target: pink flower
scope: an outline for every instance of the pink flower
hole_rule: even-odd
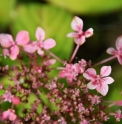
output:
[[[14,41],[11,35],[7,34],[0,34],[0,45],[6,49],[3,51],[4,56],[6,57],[6,55],[9,55],[12,60],[15,60],[17,57],[19,53],[19,49],[18,45],[24,46],[25,45],[29,42],[29,35],[27,31],[21,30],[23,31],[21,31],[17,34],[15,42]],[[5,48],[11,48],[9,50]]]
[[[2,115],[2,119],[4,120],[9,119],[10,121],[14,121],[16,118],[17,117],[14,110],[12,109],[8,109],[8,110],[3,112]]]
[[[87,79],[91,81],[87,84],[87,87],[90,89],[95,89],[104,96],[107,94],[108,90],[108,84],[110,84],[114,82],[114,79],[111,77],[107,77],[110,75],[111,71],[111,66],[104,66],[101,68],[100,75],[98,75],[96,74],[96,70],[92,68],[87,69],[83,74],[83,76]]]
[[[115,50],[115,49],[111,47],[107,49],[107,53],[113,55],[117,57],[120,64],[122,65],[122,36],[121,36],[117,38],[116,42],[116,46],[117,50]]]
[[[121,110],[119,110],[115,112],[117,113],[113,115],[115,116],[117,122],[119,122],[122,117]]]
[[[3,95],[2,96],[4,99],[4,101],[8,101],[11,102],[13,97],[14,97],[11,93],[10,91],[5,91],[7,92]]]
[[[68,83],[70,84],[74,82],[72,81],[75,81],[77,78],[78,74],[80,74],[84,72],[86,66],[86,62],[83,58],[80,62],[79,60],[79,63],[73,64],[66,64],[66,67],[61,71],[60,71],[58,76],[61,78],[66,78]]]
[[[33,42],[29,44],[24,46],[24,50],[29,53],[34,53],[36,50],[39,55],[43,55],[44,53],[45,52],[41,49],[43,49],[47,50],[53,48],[56,44],[56,42],[51,38],[48,39],[43,42],[44,38],[45,38],[45,34],[44,30],[40,27],[39,26],[36,30],[36,35],[37,41],[35,42]]]
[[[83,23],[82,19],[81,19],[78,17],[76,15],[71,23],[71,25],[72,29],[76,31],[76,32],[69,33],[67,36],[69,37],[73,37],[75,41],[75,42],[77,45],[81,45],[85,42],[85,38],[87,38],[93,35],[93,30],[94,29],[90,28],[86,31],[84,33],[83,28]]]

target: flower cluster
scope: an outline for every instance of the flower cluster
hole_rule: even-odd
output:
[[[37,28],[35,33],[37,41],[31,40],[27,31],[23,30],[18,33],[14,41],[10,34],[0,34],[0,45],[2,50],[2,54],[5,59],[8,55],[11,60],[19,60],[17,65],[11,66],[7,65],[0,67],[0,71],[2,75],[6,77],[10,80],[10,84],[8,85],[4,82],[0,83],[0,92],[2,92],[0,96],[0,121],[6,124],[10,123],[13,124],[23,124],[27,123],[34,124],[94,124],[101,124],[108,121],[112,115],[118,123],[121,120],[122,116],[121,110],[119,109],[115,112],[110,112],[109,108],[115,106],[122,107],[122,100],[114,101],[108,101],[104,100],[103,96],[106,96],[109,90],[108,84],[112,84],[115,80],[109,76],[111,74],[112,70],[111,66],[106,65],[102,66],[100,70],[100,74],[97,74],[95,67],[96,66],[104,63],[115,58],[117,58],[120,64],[122,64],[122,37],[119,37],[116,42],[117,51],[113,48],[110,48],[106,51],[113,56],[98,63],[93,65],[91,62],[88,62],[82,58],[79,62],[73,63],[73,61],[80,46],[85,42],[87,38],[93,35],[93,29],[91,28],[84,32],[83,29],[83,20],[75,16],[71,24],[72,29],[76,31],[67,35],[69,37],[73,37],[76,44],[76,47],[70,59],[71,60],[64,61],[59,58],[49,50],[55,46],[56,46],[56,42],[51,38],[44,41],[45,35],[44,30],[40,27]],[[25,53],[28,58],[29,63],[25,64],[22,57],[18,57],[21,55],[21,51]],[[62,67],[52,67],[53,64],[55,64],[56,60],[62,63]],[[50,72],[55,71],[59,73],[55,73],[51,78],[52,73]],[[1,108],[6,105],[4,104],[8,104],[7,108]],[[94,92],[91,91],[94,90]]]

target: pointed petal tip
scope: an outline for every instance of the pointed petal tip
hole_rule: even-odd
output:
[[[76,31],[79,31],[83,29],[83,20],[76,16],[75,16],[72,21],[71,24],[72,29]]]
[[[85,37],[87,38],[93,35],[93,30],[94,32],[93,28],[89,28],[89,29],[85,31]]]
[[[35,34],[38,41],[40,41],[44,40],[45,36],[45,32],[41,27],[37,27],[36,32],[36,34]]]

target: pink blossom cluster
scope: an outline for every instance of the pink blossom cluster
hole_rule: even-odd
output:
[[[19,48],[19,46],[21,46],[23,50],[29,53],[34,53],[36,50],[39,55],[43,55],[44,53],[43,49],[46,49],[47,50],[54,47],[56,44],[56,42],[51,38],[48,39],[43,42],[44,38],[45,38],[45,34],[44,30],[40,27],[39,26],[36,30],[36,35],[37,41],[34,42],[30,40],[29,35],[29,33],[27,31],[23,30],[18,33],[16,37],[15,42],[13,39],[11,35],[9,34],[0,34],[0,44],[3,48],[3,51],[4,57],[9,56],[10,56],[11,60],[15,60],[17,57],[20,51]]]
[[[31,40],[27,31],[23,30],[18,33],[14,42],[12,35],[4,33],[0,34],[0,45],[2,50],[2,54],[5,59],[8,55],[11,60],[19,60],[18,65],[12,65],[10,68],[9,64],[4,66],[0,66],[0,71],[2,75],[8,78],[12,83],[6,86],[6,82],[2,82],[0,85],[0,91],[5,92],[0,95],[0,122],[16,124],[22,124],[26,123],[31,124],[68,124],[72,123],[77,124],[101,124],[108,121],[112,115],[115,119],[118,123],[122,118],[122,113],[119,108],[115,113],[108,108],[115,106],[120,107],[122,106],[122,100],[112,101],[108,101],[104,100],[104,96],[106,96],[109,90],[108,85],[113,83],[114,79],[110,75],[112,71],[112,67],[110,65],[106,65],[102,66],[100,70],[100,74],[97,73],[95,66],[102,64],[115,58],[117,58],[120,64],[122,65],[122,39],[121,35],[116,42],[117,51],[113,48],[108,48],[107,53],[112,54],[113,56],[100,62],[96,64],[92,64],[90,61],[88,62],[84,59],[79,59],[81,60],[73,64],[73,61],[79,48],[84,44],[87,38],[93,35],[93,30],[94,29],[90,28],[84,32],[83,29],[83,20],[76,16],[75,16],[71,23],[71,27],[75,32],[70,33],[66,36],[73,37],[76,47],[70,59],[70,60],[65,61],[59,58],[49,50],[55,46],[56,46],[56,42],[51,38],[44,41],[45,37],[45,32],[41,27],[37,27],[35,35],[37,40],[35,41]],[[25,53],[29,61],[26,65],[23,60],[23,57],[19,57],[21,51]],[[51,66],[57,61],[61,62],[62,67],[55,67]],[[5,110],[1,106],[7,103],[10,105]],[[59,72],[52,76],[53,71]],[[41,57],[41,61],[39,60]],[[94,90],[94,92],[91,91]]]
[[[68,83],[71,84],[72,84],[74,80],[74,83],[77,79],[77,77],[80,73],[81,75],[85,70],[85,68],[87,64],[85,60],[84,59],[80,59],[82,60],[75,64],[68,64],[64,65],[67,66],[63,69],[61,69],[63,70],[59,72],[59,77],[62,78],[66,78]]]

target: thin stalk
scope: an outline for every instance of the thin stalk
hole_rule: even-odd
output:
[[[63,60],[62,60],[50,51],[48,50],[46,50],[50,55],[61,63],[64,64]]]
[[[93,67],[96,66],[100,65],[109,61],[116,58],[116,56],[111,56],[113,57],[110,57],[97,63],[93,65]]]
[[[80,46],[81,45],[77,45],[73,53],[69,62],[70,64],[72,62]]]

